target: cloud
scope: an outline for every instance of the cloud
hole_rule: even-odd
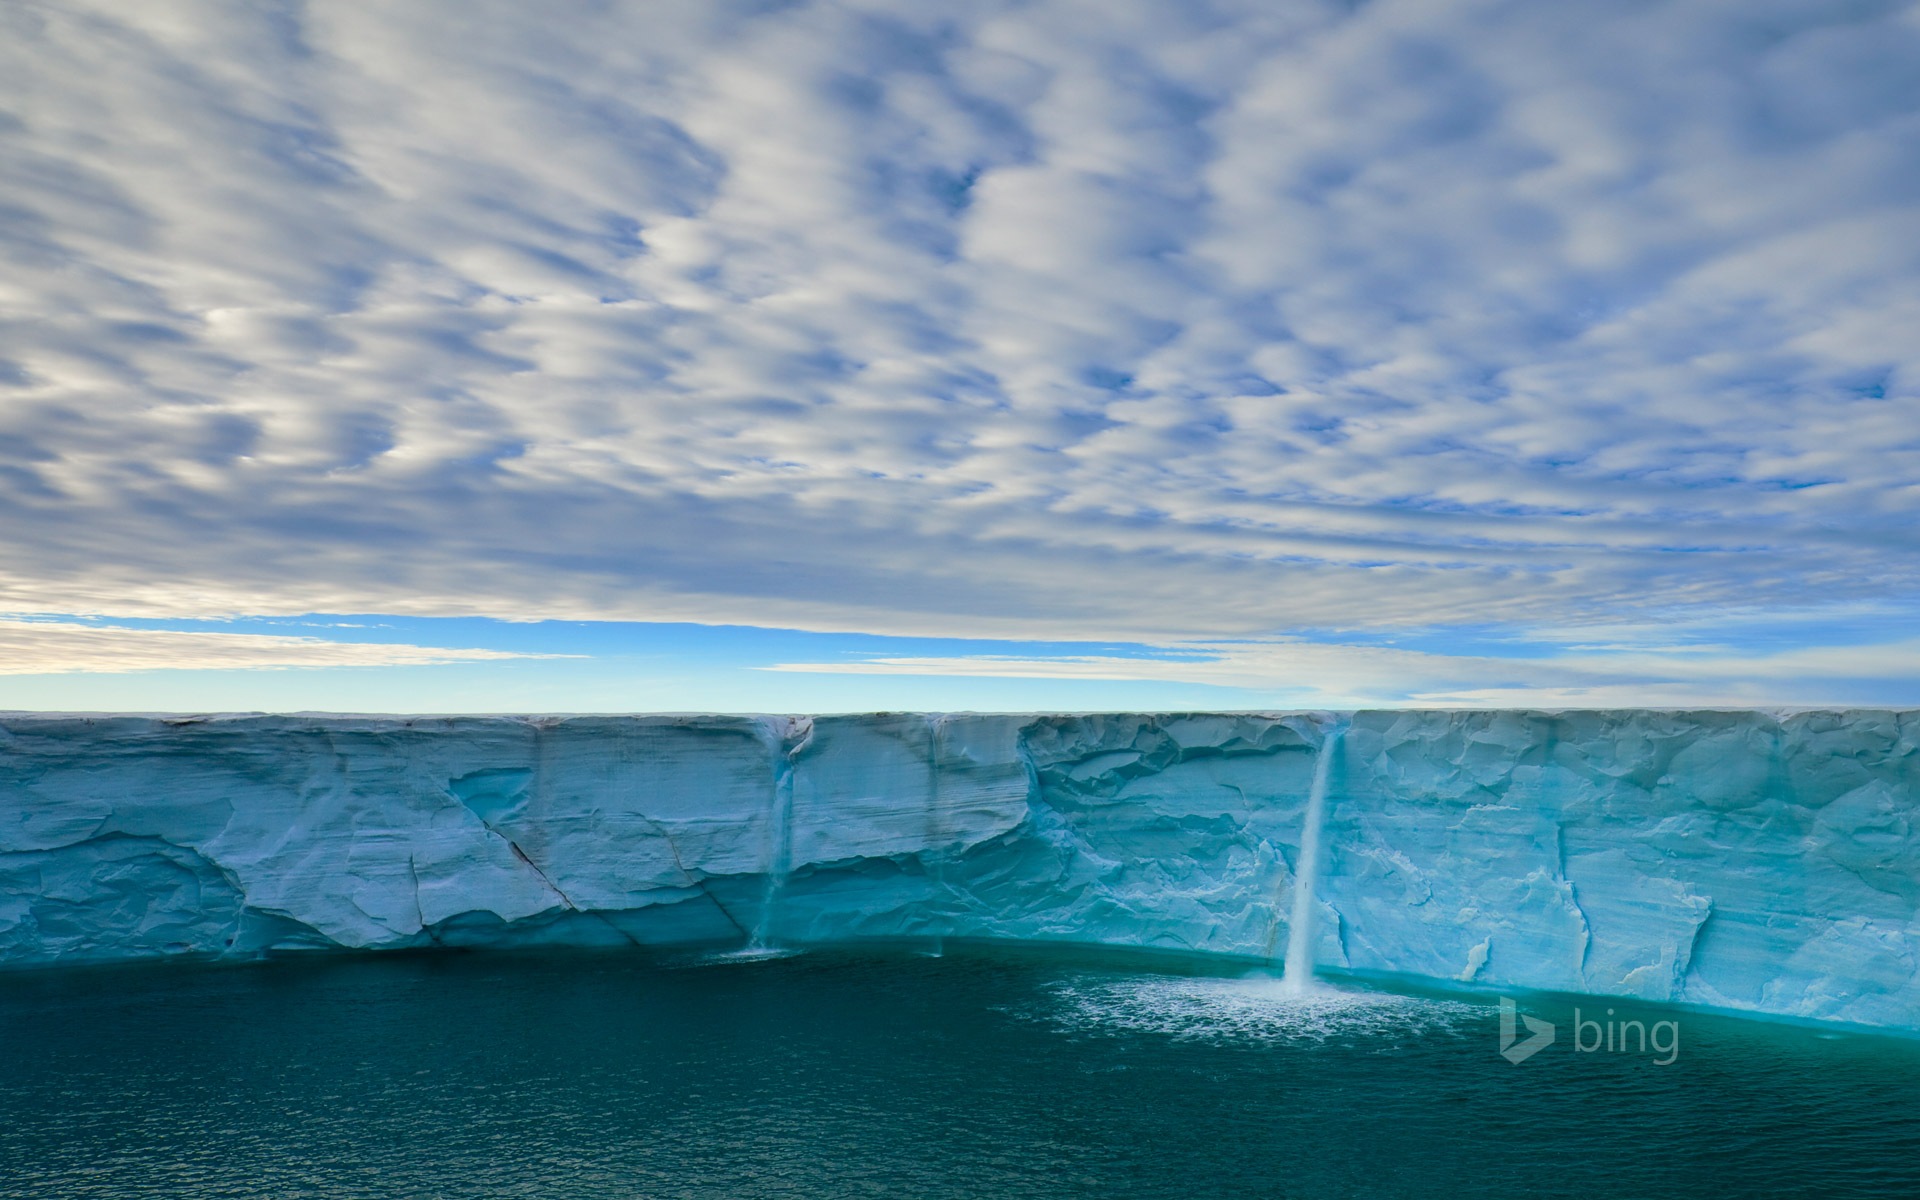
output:
[[[1920,673],[1920,639],[1873,646],[1815,647],[1759,655],[1717,646],[1493,657],[1323,642],[1273,641],[1179,645],[1152,656],[1095,655],[1063,656],[992,655],[871,657],[852,661],[777,663],[766,670],[811,674],[1114,681],[1200,684],[1235,689],[1287,705],[1343,707],[1426,705],[1458,707],[1517,706],[1555,707],[1744,706],[1774,704],[1789,686],[1805,704],[1868,705],[1889,703],[1889,685],[1902,702],[1912,702],[1908,681]]]
[[[58,621],[0,618],[0,675],[119,673],[156,670],[218,670],[286,668],[410,666],[572,656],[395,644],[378,644],[332,641],[311,637],[148,629]]]
[[[1286,3],[823,4],[461,5],[258,7],[183,3],[11,5],[0,20],[0,609],[186,616],[319,611],[712,621],[918,634],[1200,641],[1314,628],[1658,623],[1727,607],[1814,608],[1841,600],[1920,608],[1920,342],[1920,11],[1910,4]]]

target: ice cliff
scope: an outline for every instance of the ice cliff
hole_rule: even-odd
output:
[[[862,938],[997,937],[1115,943],[1276,959],[1287,944],[1307,798],[1323,746],[1328,747],[1312,953],[1321,969],[1648,998],[1871,1025],[1920,1028],[1920,712],[1444,712],[1286,715],[438,718],[0,716],[0,964],[15,966],[161,955],[246,956],[273,950],[511,944],[807,944]]]

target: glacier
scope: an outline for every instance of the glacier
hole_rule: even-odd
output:
[[[1410,711],[1277,714],[441,717],[0,715],[0,967],[164,957],[241,958],[306,950],[551,945],[806,946],[866,939],[996,938],[1149,947],[1276,963],[1289,942],[1323,974],[1624,997],[1910,1031],[1920,1030],[1919,713],[1900,711]],[[1315,853],[1301,853],[1316,773],[1325,791]]]

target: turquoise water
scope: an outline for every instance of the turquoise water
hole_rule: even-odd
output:
[[[1920,1044],[1614,1004],[1618,1017],[1678,1021],[1678,1053],[1573,1049],[1572,1004],[1601,1017],[1607,1002],[1534,999],[1522,1010],[1562,1024],[1555,1043],[1517,1066],[1498,1055],[1498,1010],[1443,997],[1358,992],[1289,999],[1270,981],[1181,974],[1160,960],[978,946],[935,957],[903,951],[824,952],[755,960],[601,954],[376,956],[214,967],[171,964],[0,975],[0,1195],[46,1197],[1195,1197],[1567,1197],[1920,1196]]]

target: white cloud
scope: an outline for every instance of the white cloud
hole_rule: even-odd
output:
[[[337,611],[696,620],[908,633],[1199,640],[1309,628],[1660,622],[1729,605],[1803,609],[1843,599],[1913,607],[1920,587],[1920,342],[1920,21],[1912,4],[1296,3],[979,5],[654,3],[554,9],[502,3],[238,10],[185,2],[7,7],[0,26],[0,609],[164,615]]]
[[[1387,647],[1279,640],[1160,647],[1165,657],[972,655],[964,656],[875,657],[843,662],[782,663],[764,669],[809,674],[1116,681],[1203,684],[1252,692],[1288,705],[1346,707],[1417,705],[1590,707],[1762,705],[1779,702],[1785,684],[1798,690],[1797,703],[1845,705],[1887,703],[1885,685],[1920,675],[1920,639],[1866,647],[1820,647],[1761,654],[1720,647],[1613,648],[1611,652],[1555,654],[1505,658],[1436,653]]]
[[[567,656],[470,649],[331,641],[312,637],[155,629],[41,620],[0,618],[0,675],[119,673],[167,669],[192,670],[409,666]]]

